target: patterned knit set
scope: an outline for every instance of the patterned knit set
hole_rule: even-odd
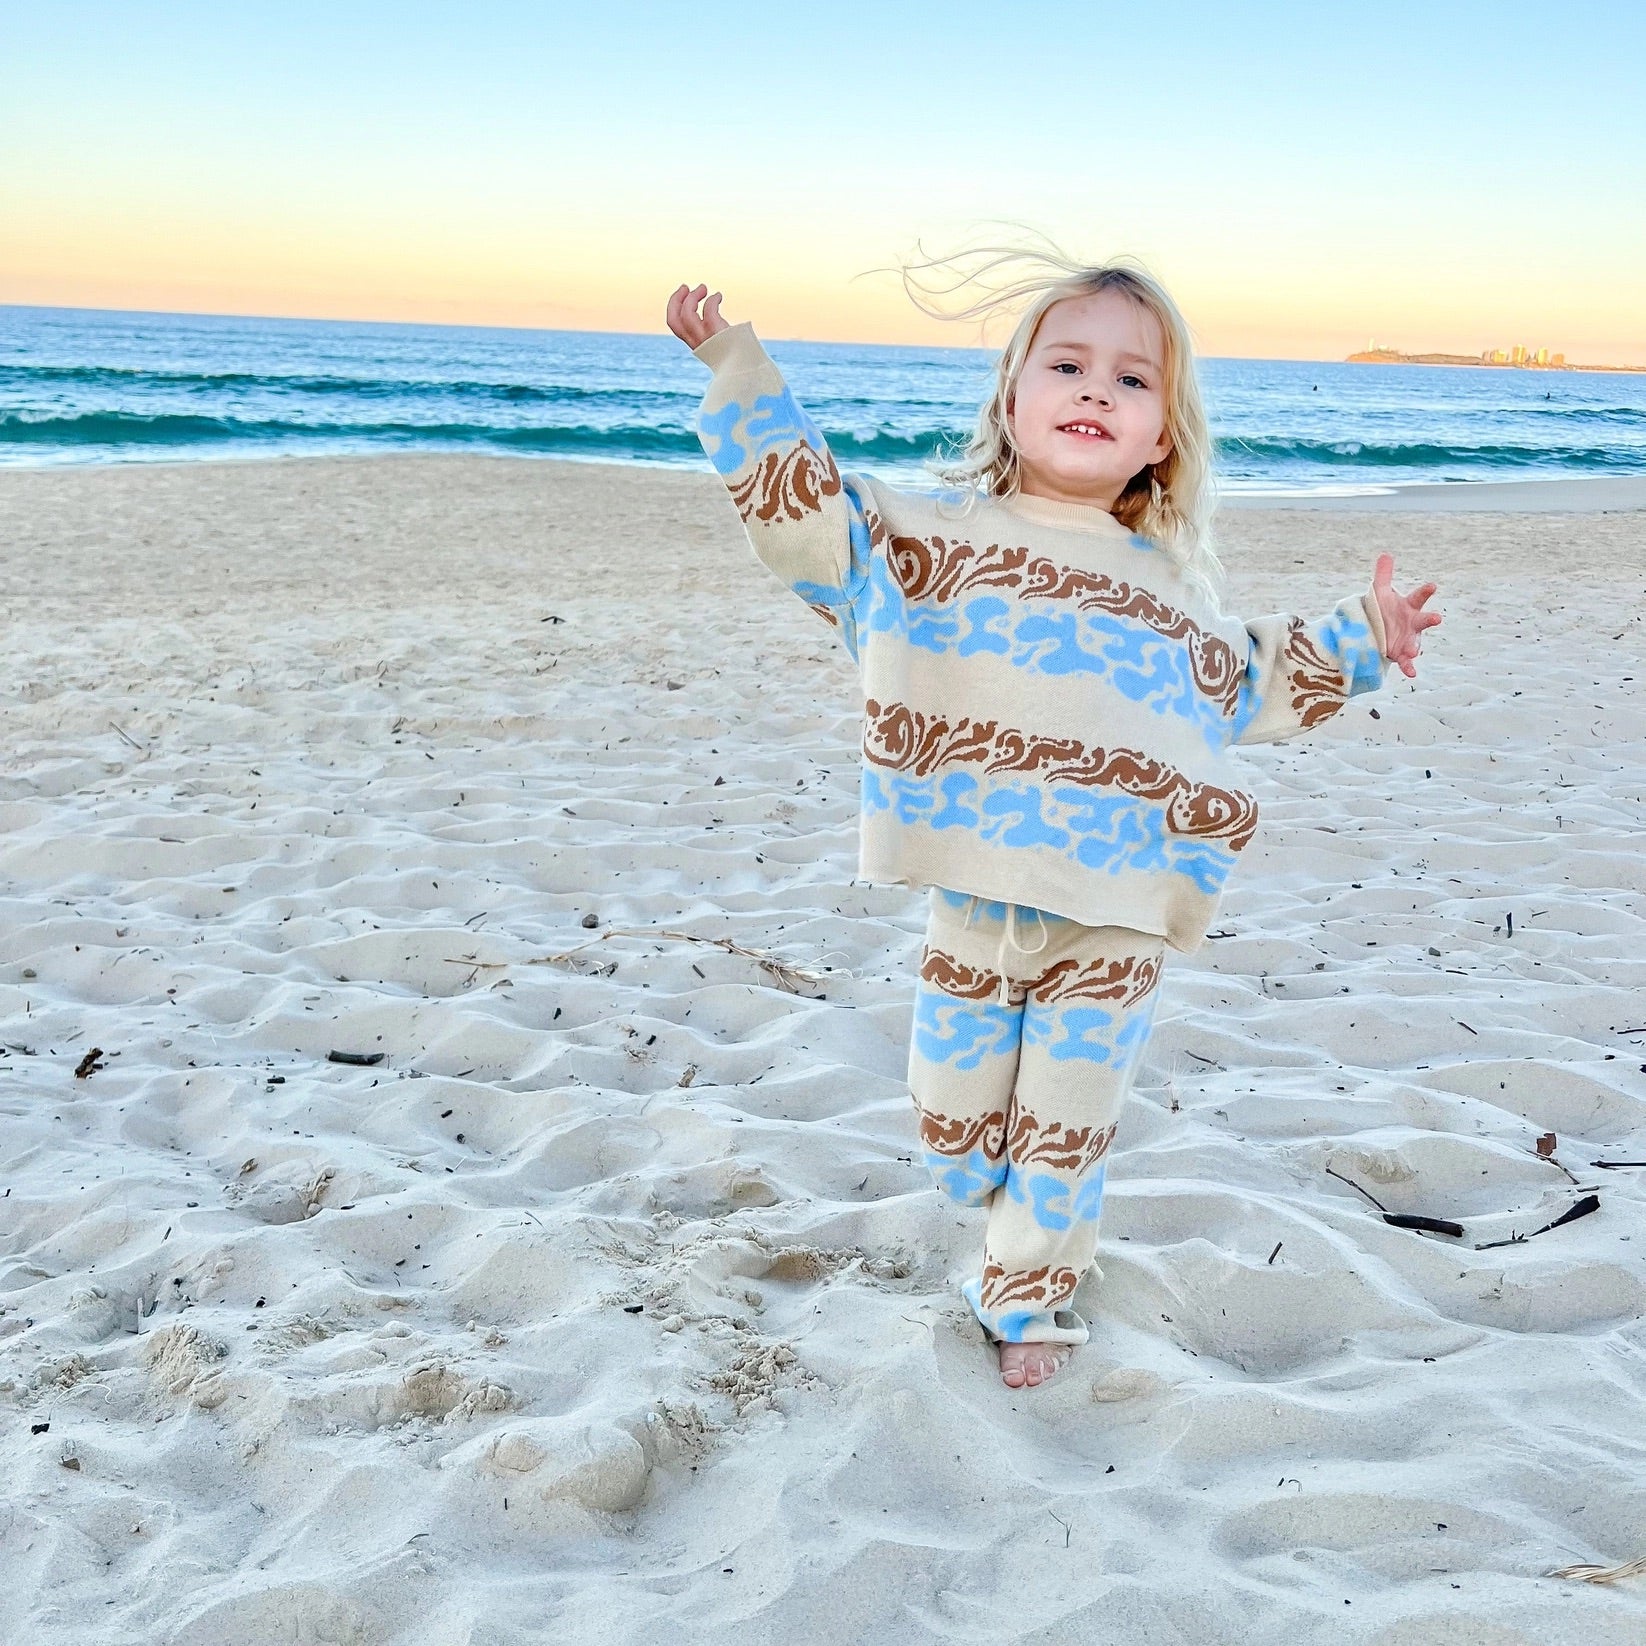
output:
[[[1057,1307],[1071,1295],[1094,1255],[1108,1148],[1151,1024],[1164,950],[1163,939],[1119,927],[1093,928],[1050,914],[934,888],[915,1010],[909,1074],[927,1163],[942,1191],[963,1205],[988,1208],[981,1274],[962,1289],[990,1335],[1013,1341],[1085,1341],[1086,1329],[1074,1312]]]
[[[713,371],[698,429],[760,559],[837,631],[863,678],[864,723],[859,874],[866,880],[932,889],[908,1067],[926,1160],[940,1189],[958,1204],[988,1209],[982,1267],[962,1288],[985,1331],[1005,1341],[1085,1342],[1087,1325],[1067,1304],[1095,1254],[1107,1152],[1150,1030],[1165,947],[1194,951],[1214,919],[1222,887],[1257,825],[1256,803],[1232,781],[1230,745],[1296,736],[1336,714],[1349,696],[1380,687],[1386,666],[1380,611],[1371,593],[1348,598],[1314,624],[1283,614],[1244,624],[1211,606],[1167,555],[1098,508],[1027,497],[965,501],[842,474],[747,324],[726,328],[695,351]]]

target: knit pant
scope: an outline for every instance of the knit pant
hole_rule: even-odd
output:
[[[981,1274],[967,1281],[961,1290],[991,1338],[1013,1341],[1085,1343],[1087,1324],[1065,1304],[1094,1258],[1108,1148],[1150,1029],[1163,957],[1163,939],[1120,927],[1090,928],[1057,915],[933,888],[916,1005],[908,1073],[927,1163],[942,1191],[960,1205],[988,1208]]]

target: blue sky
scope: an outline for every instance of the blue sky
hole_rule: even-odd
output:
[[[1646,361],[1646,7],[1639,4],[1160,4],[1133,10],[1051,3],[1009,14],[968,0],[714,13],[681,4],[130,3],[0,4],[6,115],[0,123],[0,301],[659,328],[662,296],[676,280],[705,278],[775,334],[888,338],[934,336],[887,276],[857,277],[925,244],[948,249],[1004,219],[1029,225],[1094,259],[1122,250],[1142,257],[1176,292],[1208,351],[1332,356],[1375,336],[1412,349],[1545,341],[1578,357]]]

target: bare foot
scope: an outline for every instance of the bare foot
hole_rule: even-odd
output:
[[[1033,1342],[1022,1343],[1002,1342],[998,1345],[1002,1379],[1008,1387],[1036,1386],[1051,1379],[1068,1361],[1073,1352],[1073,1344]]]

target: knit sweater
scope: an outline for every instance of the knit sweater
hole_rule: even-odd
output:
[[[1324,723],[1353,695],[1380,687],[1387,664],[1381,613],[1370,591],[1345,599],[1317,622],[1281,613],[1246,623],[1223,614],[1188,582],[1173,559],[1100,508],[1020,496],[961,504],[951,495],[895,489],[867,476],[843,473],[747,323],[722,330],[694,351],[714,373],[699,414],[699,437],[729,489],[757,557],[836,631],[860,672],[864,701],[859,874],[868,881],[955,890],[1041,909],[1092,926],[1120,926],[1158,935],[1182,952],[1198,948],[1216,915],[1221,890],[1258,824],[1254,798],[1236,784],[1230,746],[1293,737]]]

